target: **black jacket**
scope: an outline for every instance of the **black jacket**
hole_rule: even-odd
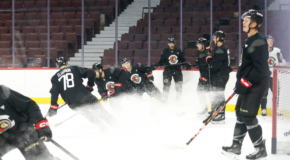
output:
[[[24,131],[26,130],[28,126],[30,126],[40,120],[44,118],[43,117],[39,108],[39,107],[34,101],[27,97],[3,85],[0,85],[0,135],[5,132],[12,133]],[[30,124],[28,125],[22,125],[24,124]]]
[[[238,69],[237,76],[237,80],[240,81],[240,79],[244,77],[248,81],[253,84],[260,80],[261,79],[270,75],[270,73],[268,63],[269,54],[268,53],[268,45],[266,39],[262,34],[258,33],[256,33],[256,34],[248,38],[246,38],[243,44],[242,60]]]
[[[200,51],[198,54],[198,64],[200,73],[200,77],[204,77],[208,79],[209,79],[209,73],[208,64],[206,62],[206,58],[208,55],[208,50],[202,50],[204,51]]]
[[[211,76],[213,77],[217,77],[225,75],[228,75],[232,70],[232,68],[230,66],[230,52],[228,48],[224,44],[219,47],[217,45],[212,52],[211,54],[212,54],[213,59],[210,63],[211,69]]]
[[[128,72],[130,77],[129,77],[131,81],[132,81],[134,85],[138,85],[143,83],[147,83],[149,81],[148,78],[149,76],[153,76],[152,73],[152,69],[151,71],[150,67],[146,67],[146,66],[140,63],[136,63],[138,64],[132,65],[132,67],[131,72],[127,71]]]
[[[110,85],[117,83],[121,83],[122,87],[122,91],[126,92],[128,90],[133,88],[133,87],[129,79],[128,80],[128,75],[125,70],[118,68],[110,67],[106,69],[104,69],[105,77],[103,78],[96,78],[95,81],[96,86],[97,84],[99,94],[101,95],[104,93],[110,92],[114,91],[114,88]]]
[[[51,104],[53,105],[57,104],[58,97],[59,93],[63,99],[66,103],[66,104],[70,105],[78,101],[91,92],[83,85],[83,78],[88,78],[88,83],[86,83],[90,86],[94,86],[94,81],[96,77],[96,73],[93,70],[76,66],[69,66],[71,67],[66,67],[58,71],[51,79],[52,87],[50,91],[51,95]]]
[[[172,50],[169,49],[169,46],[162,51],[160,59],[155,65],[158,66],[167,65],[171,65],[173,66],[168,66],[164,68],[167,69],[174,69],[181,70],[181,65],[173,65],[175,64],[182,63],[186,61],[186,57],[185,59],[184,54],[179,47],[174,47],[174,49]]]

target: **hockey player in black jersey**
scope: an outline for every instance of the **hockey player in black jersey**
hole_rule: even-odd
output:
[[[199,51],[198,56],[198,60],[197,64],[199,68],[200,75],[198,84],[197,88],[197,92],[202,109],[202,111],[198,114],[201,115],[207,112],[207,104],[205,100],[206,94],[208,91],[209,93],[209,77],[209,70],[208,65],[206,62],[206,57],[209,55],[210,43],[207,39],[202,37],[203,38],[199,38],[196,42],[198,51]]]
[[[159,62],[150,67],[154,70],[157,66],[161,66],[165,65],[166,67],[164,68],[163,77],[163,94],[167,99],[168,97],[169,91],[171,83],[172,78],[172,76],[175,82],[176,96],[176,97],[178,101],[181,97],[182,93],[182,89],[183,77],[181,69],[181,64],[185,65],[187,69],[190,69],[190,65],[186,62],[186,58],[184,57],[184,53],[182,52],[180,48],[175,46],[175,42],[174,38],[168,38],[168,47],[166,48],[162,51],[161,56]]]
[[[96,74],[95,84],[97,85],[99,94],[103,97],[107,97],[108,95],[108,93],[114,92],[112,95],[112,97],[114,97],[118,96],[123,93],[129,93],[133,91],[133,86],[131,82],[129,80],[128,75],[124,69],[117,68],[113,67],[110,67],[106,69],[104,69],[101,63],[95,63],[94,65],[93,63],[92,69],[95,70]]]
[[[154,79],[152,72],[153,71],[149,68],[151,67],[147,67],[140,63],[134,64],[136,65],[131,65],[130,60],[126,58],[124,58],[121,63],[122,63],[122,65],[126,70],[129,75],[131,81],[136,88],[137,92],[138,95],[141,96],[146,92],[150,97],[154,97],[158,100],[164,101],[163,95],[161,93],[158,89],[153,83]]]
[[[263,140],[262,129],[258,122],[258,120],[256,117],[262,99],[269,86],[269,73],[270,75],[269,67],[267,62],[269,57],[268,52],[268,45],[266,39],[263,35],[258,32],[258,29],[261,25],[263,21],[263,15],[255,10],[250,10],[242,15],[243,23],[243,31],[248,33],[248,37],[244,40],[241,60],[240,65],[237,72],[237,80],[235,88],[235,93],[239,95],[236,106],[236,112],[237,120],[234,131],[233,144],[229,147],[222,147],[222,153],[231,157],[238,157],[241,153],[242,144],[245,136],[248,134],[255,148],[255,152],[246,156],[246,159],[253,160],[260,160],[266,158],[267,154],[265,144],[265,140]]]
[[[59,159],[51,155],[44,143],[43,140],[48,140],[52,137],[52,133],[50,129],[48,121],[43,117],[38,105],[34,101],[27,97],[3,85],[0,85],[0,158],[11,150],[17,148],[22,154],[26,160],[55,160]]]
[[[211,101],[213,111],[222,105],[223,102],[225,98],[224,95],[225,88],[227,83],[229,79],[229,73],[233,70],[230,66],[230,52],[228,48],[224,43],[225,43],[225,33],[222,31],[216,31],[214,34],[213,39],[215,46],[215,47],[212,52],[211,55],[207,56],[206,60],[209,65],[210,65],[211,85],[212,103]],[[224,109],[219,112],[219,113],[214,119],[213,117],[212,123],[216,124],[219,123],[224,123],[225,121],[225,109]]]
[[[106,127],[100,119],[101,119],[113,126],[119,127],[117,120],[106,111],[99,102],[99,99],[90,93],[93,91],[94,82],[96,77],[96,73],[92,69],[84,68],[76,66],[68,66],[65,58],[61,57],[56,59],[56,64],[59,70],[51,79],[52,87],[50,91],[51,95],[51,106],[48,115],[53,116],[57,114],[58,106],[57,102],[59,93],[63,99],[68,106],[75,111],[87,118],[91,122],[96,124],[100,127],[102,131],[106,131]],[[83,78],[88,78],[87,86],[83,86]]]

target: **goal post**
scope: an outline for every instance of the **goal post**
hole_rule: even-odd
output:
[[[271,150],[272,154],[281,153],[290,153],[290,66],[275,66],[273,70],[273,105],[272,124],[272,148]]]

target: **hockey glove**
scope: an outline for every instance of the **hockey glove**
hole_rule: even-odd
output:
[[[207,85],[208,83],[208,79],[204,77],[202,77],[199,79],[199,83],[203,85]]]
[[[51,105],[49,111],[48,112],[48,116],[52,117],[53,116],[57,114],[57,111],[59,106],[57,105]]]
[[[249,87],[250,88],[252,85],[250,82],[243,78],[241,78],[240,82],[237,82],[236,85],[235,89],[235,93],[240,94],[246,94],[246,93]]]
[[[185,66],[186,70],[190,70],[191,68],[191,64],[188,62],[186,62],[184,66]]]
[[[122,83],[115,83],[114,86],[115,94],[119,94],[122,90]]]
[[[104,94],[103,92],[101,96],[102,100],[106,100],[108,97],[107,98],[108,95],[105,91]]]
[[[52,138],[52,134],[51,129],[50,129],[48,120],[44,118],[44,119],[39,120],[35,125],[35,128],[38,134],[38,137],[41,139],[45,139],[43,140],[48,141],[47,137],[48,138]]]
[[[93,91],[93,86],[91,86],[87,84],[86,88],[91,92]]]
[[[206,59],[206,63],[210,63],[213,59],[212,56],[207,56]]]
[[[152,72],[146,75],[148,79],[149,82],[153,82],[154,80],[154,78]]]

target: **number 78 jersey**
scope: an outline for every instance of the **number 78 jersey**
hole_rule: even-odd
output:
[[[83,78],[88,78],[88,85],[93,86],[94,86],[94,81],[96,77],[96,75],[94,71],[90,69],[86,68],[82,68],[77,66],[70,66],[59,70],[51,79],[52,87],[50,91],[51,95],[51,104],[57,104],[58,95],[61,94],[61,96],[65,102],[69,105],[74,103],[78,101],[84,97],[86,95],[90,93],[87,89],[83,84]]]

